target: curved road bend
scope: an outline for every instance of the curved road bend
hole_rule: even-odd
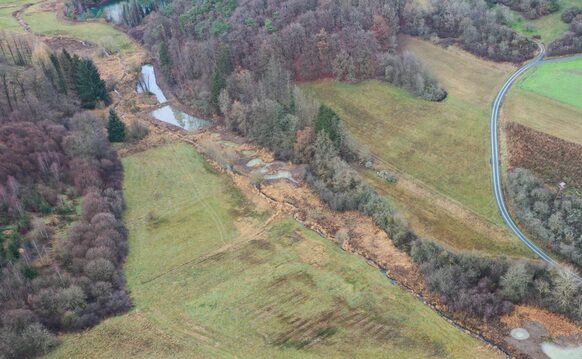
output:
[[[499,91],[493,103],[490,126],[491,136],[491,159],[493,187],[496,202],[502,217],[511,230],[526,246],[545,262],[552,266],[559,264],[525,236],[518,226],[511,217],[504,199],[501,180],[501,174],[499,154],[498,131],[498,120],[503,98],[511,86],[519,76],[529,69],[543,62],[544,62],[545,48],[542,44],[538,44],[540,50],[538,55],[531,61],[520,68],[508,78]],[[555,60],[550,60],[547,62],[553,62],[563,60],[557,59]],[[576,275],[577,280],[582,281],[582,278]]]

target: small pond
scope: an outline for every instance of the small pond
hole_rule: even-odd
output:
[[[141,71],[140,79],[137,85],[137,92],[140,93],[149,92],[155,95],[159,103],[163,103],[167,102],[167,99],[158,85],[156,79],[154,68],[152,65],[147,64],[142,66]]]
[[[582,359],[582,346],[572,348],[562,347],[552,343],[546,342],[542,344],[542,350],[549,358],[554,359]]]
[[[82,20],[98,18],[104,18],[108,21],[117,25],[126,24],[128,15],[125,14],[126,18],[124,22],[124,9],[126,6],[129,11],[131,4],[130,0],[115,0],[113,1],[108,1],[98,6],[92,7],[86,10],[78,16],[78,20]],[[148,14],[157,7],[157,3],[162,3],[159,1],[138,1],[136,4],[140,7],[143,14]]]
[[[168,105],[156,110],[151,113],[153,117],[159,120],[170,124],[175,125],[187,130],[197,130],[208,126],[212,123],[206,120],[195,117],[181,111],[169,105]]]

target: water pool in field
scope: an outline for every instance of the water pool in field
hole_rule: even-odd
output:
[[[174,125],[178,126],[189,131],[196,130],[209,126],[211,122],[207,120],[201,119],[183,112],[169,105],[163,107],[152,112],[152,116],[158,120]]]
[[[582,359],[582,346],[570,348],[566,347],[562,347],[553,343],[546,342],[542,344],[542,350],[549,358],[554,359]]]
[[[164,103],[168,101],[161,89],[158,85],[156,79],[155,71],[153,65],[147,64],[142,66],[141,70],[140,79],[137,85],[137,92],[140,93],[148,92],[155,95],[159,103]]]

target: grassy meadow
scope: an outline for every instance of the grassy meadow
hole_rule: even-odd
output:
[[[426,64],[450,95],[444,102],[438,103],[426,101],[392,85],[378,81],[368,81],[357,84],[346,84],[328,80],[302,84],[303,88],[334,108],[344,120],[348,128],[360,142],[369,145],[372,151],[401,171],[411,175],[491,222],[502,224],[492,197],[489,162],[489,115],[491,102],[507,75],[514,70],[513,66],[485,61],[455,47],[444,48],[419,39],[406,37],[404,41],[404,50],[413,52]]]
[[[413,52],[432,72],[448,92],[448,98],[440,103],[426,101],[390,84],[377,81],[366,81],[356,84],[339,83],[330,79],[302,84],[302,88],[333,108],[341,117],[349,130],[361,144],[368,145],[372,151],[391,167],[412,177],[431,192],[436,192],[480,219],[482,226],[476,226],[444,208],[403,186],[396,186],[368,177],[380,192],[391,198],[420,233],[433,238],[450,247],[462,250],[478,250],[488,254],[532,257],[512,235],[508,233],[498,213],[492,193],[490,171],[489,121],[491,102],[506,78],[516,68],[512,65],[495,63],[483,60],[455,47],[444,48],[416,38],[403,37],[403,50]]]
[[[578,58],[570,61],[548,63],[537,66],[529,71],[519,82],[518,86],[523,89],[539,94],[582,109],[582,58]]]
[[[131,50],[135,48],[128,36],[122,32],[103,22],[72,22],[59,20],[54,10],[45,10],[38,4],[27,9],[23,14],[23,18],[29,25],[34,33],[40,33],[51,36],[57,36],[61,35],[95,43],[103,47],[110,52],[121,52]]]
[[[268,225],[262,225],[270,213],[258,213],[226,178],[214,173],[191,147],[183,144],[171,144],[124,158],[127,210],[125,218],[129,231],[130,249],[125,271],[135,308],[127,314],[109,319],[86,332],[64,335],[62,344],[48,357],[117,358],[310,358],[347,357],[351,358],[412,357],[489,358],[497,356],[475,339],[455,328],[407,292],[392,284],[377,270],[358,257],[344,252],[335,244],[300,226],[292,219],[278,219]]]
[[[504,102],[502,113],[504,120],[514,121],[538,130],[574,143],[582,144],[582,101],[580,97],[582,90],[582,59],[572,61],[543,64],[527,72],[525,76],[510,90]]]

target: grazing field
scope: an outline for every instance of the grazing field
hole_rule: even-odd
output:
[[[401,179],[396,183],[387,183],[373,172],[365,170],[361,172],[377,190],[380,194],[393,199],[400,213],[402,213],[419,236],[431,238],[451,249],[470,251],[477,251],[491,255],[536,258],[533,253],[510,235],[503,228],[478,222],[474,218],[446,210],[435,204],[435,199],[427,197],[425,193],[419,193],[409,189],[407,182]]]
[[[526,75],[519,81],[518,86],[523,89],[539,94],[582,109],[582,58],[573,60],[561,62],[548,63],[537,66],[526,73]]]
[[[547,97],[516,87],[510,90],[504,101],[502,112],[502,117],[504,120],[517,122],[542,132],[582,145],[582,108],[569,105]]]
[[[451,95],[445,103],[429,102],[413,96],[403,90],[379,81],[368,81],[357,84],[349,84],[326,80],[305,84],[303,88],[334,109],[345,122],[346,126],[359,142],[370,147],[371,151],[401,171],[411,175],[490,220],[500,223],[495,205],[492,200],[489,170],[489,143],[487,119],[487,111],[471,105]]]
[[[427,65],[449,93],[448,99],[441,103],[425,101],[389,84],[376,81],[368,81],[357,84],[349,84],[326,80],[302,84],[304,89],[335,109],[345,122],[346,126],[361,144],[368,145],[372,152],[397,170],[413,177],[478,217],[484,222],[492,223],[503,236],[503,243],[487,246],[485,240],[497,237],[485,232],[468,234],[470,223],[465,223],[457,217],[444,215],[443,221],[430,221],[438,227],[422,226],[430,229],[435,239],[459,249],[478,249],[496,255],[506,248],[512,256],[523,254],[518,241],[505,231],[492,195],[490,172],[489,118],[491,102],[504,80],[515,68],[510,65],[485,61],[455,47],[444,48],[419,39],[404,37],[404,50],[413,52]],[[408,198],[417,194],[394,193],[389,187],[384,190],[402,208],[409,208],[409,221],[422,223],[434,214],[447,209],[436,207],[429,200],[425,207],[408,205]]]
[[[40,33],[51,36],[57,36],[61,35],[95,43],[103,47],[110,52],[121,52],[135,49],[135,47],[126,34],[105,23],[97,22],[81,22],[75,23],[58,19],[54,9],[43,9],[40,3],[27,9],[23,14],[23,18],[29,25],[33,32]]]
[[[129,231],[130,250],[125,270],[135,307],[129,314],[109,319],[84,333],[65,335],[61,346],[48,357],[117,358],[141,357],[156,358],[303,358],[330,357],[369,358],[390,356],[411,357],[491,358],[497,356],[475,339],[459,331],[411,295],[390,283],[378,270],[368,265],[360,258],[342,251],[337,245],[300,226],[293,219],[278,219],[268,225],[263,225],[270,212],[257,213],[226,178],[214,173],[190,146],[172,144],[124,158],[126,199],[128,207],[125,218]]]
[[[10,7],[6,7],[0,6],[0,30],[7,30],[15,32],[25,32],[20,25],[12,15],[14,11],[18,10],[19,6]]]
[[[515,30],[527,36],[540,36],[543,43],[547,45],[554,40],[561,37],[568,29],[569,24],[564,23],[561,19],[561,13],[566,9],[573,6],[582,6],[582,0],[559,0],[560,9],[556,12],[537,19],[531,20],[524,19],[518,12],[513,12],[514,16],[510,25]]]

